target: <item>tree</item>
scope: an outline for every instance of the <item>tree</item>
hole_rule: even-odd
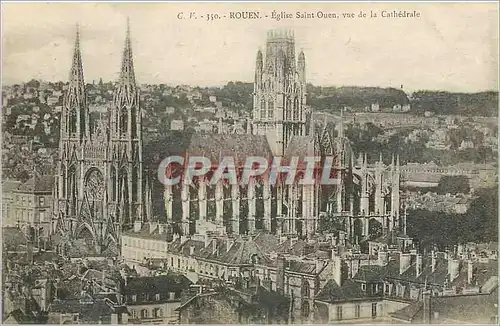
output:
[[[498,235],[498,188],[491,188],[477,190],[478,197],[474,199],[468,211],[464,214],[450,214],[420,209],[409,211],[407,220],[408,226],[407,230],[409,235],[417,240],[423,248],[432,248],[434,245],[443,250],[459,243],[463,244],[469,242],[483,243],[488,242],[497,241]]]
[[[444,176],[441,178],[437,187],[437,194],[446,194],[448,193],[453,194],[463,193],[461,194],[466,194],[470,192],[469,180],[467,176],[461,175],[456,176]]]

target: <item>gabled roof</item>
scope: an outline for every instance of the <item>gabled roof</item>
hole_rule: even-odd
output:
[[[18,189],[17,188],[22,184],[22,182],[14,180],[6,180],[2,182],[2,191],[6,193],[11,192]]]
[[[129,278],[126,283],[123,287],[123,294],[135,294],[148,293],[153,294],[160,293],[177,292],[188,289],[190,284],[193,283],[188,279],[181,275],[158,275],[160,276],[147,277]]]
[[[356,274],[353,278],[355,280],[362,281],[368,283],[382,282],[384,277],[385,277],[386,271],[386,270],[385,266],[372,265],[369,265],[365,266],[361,266]]]
[[[271,249],[277,241],[273,235],[269,235],[262,233],[253,237],[240,236],[230,242],[219,238],[210,239],[209,245],[205,248],[205,242],[193,239],[189,239],[182,243],[179,238],[170,243],[168,249],[169,252],[181,255],[188,256],[191,254],[191,246],[193,249],[193,256],[211,261],[216,261],[224,264],[233,265],[247,265],[252,263],[252,256],[257,255],[258,260],[267,260],[264,253]],[[216,241],[215,251],[212,241]]]
[[[51,193],[54,183],[54,176],[50,175],[35,175],[27,181],[19,186],[17,189],[18,192],[41,193]]]
[[[36,316],[32,313],[28,312],[28,313],[23,312],[22,310],[18,308],[13,310],[4,316],[3,315],[2,323],[7,324],[35,324],[39,322],[41,322],[41,320],[37,320],[37,316]]]
[[[291,260],[287,262],[289,262],[289,266],[288,270],[299,273],[310,274],[314,274],[318,273],[316,262],[312,261],[312,262],[293,260]]]
[[[201,256],[208,260],[213,260],[232,265],[245,265],[252,264],[252,256],[256,255],[260,259],[265,259],[262,250],[252,238],[244,238],[240,236],[234,242],[227,251],[226,245],[227,246],[226,242],[221,242],[218,246],[219,250],[213,251],[210,245],[201,251]]]
[[[410,322],[414,320],[419,314],[422,315],[423,302],[421,301],[417,301],[405,307],[390,314],[391,317],[400,320]]]
[[[287,239],[278,245],[275,251],[278,253],[284,253],[292,255],[301,256],[304,254],[304,249],[308,246],[307,242],[301,239],[297,240],[293,240],[289,238],[287,238]]]
[[[339,286],[334,280],[329,280],[316,296],[316,300],[327,302],[334,302],[350,300],[365,298],[367,297],[367,293],[361,289],[361,284],[353,280],[349,280],[345,281],[343,285]]]
[[[71,299],[73,300],[57,300],[50,304],[48,310],[53,313],[79,313],[79,323],[89,324],[96,323],[101,320],[110,321],[111,315],[115,310],[104,300],[94,300],[90,299],[83,302],[80,300]]]
[[[261,135],[239,134],[212,134],[214,133],[205,134],[195,133],[192,137],[187,152],[191,155],[200,155],[208,158],[213,162],[220,162],[223,156],[230,156],[235,158],[235,163],[243,164],[245,161],[247,156],[272,157],[272,153],[266,137]]]
[[[498,310],[495,306],[498,302],[498,288],[495,291],[489,294],[460,295],[452,296],[439,296],[430,298],[430,312],[431,322],[436,323],[454,323],[461,322],[483,324],[491,323],[492,317],[498,314]],[[390,314],[390,316],[396,319],[410,322],[419,323],[423,323],[423,301],[418,301],[406,307]]]

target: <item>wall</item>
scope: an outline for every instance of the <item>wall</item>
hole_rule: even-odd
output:
[[[143,261],[144,257],[149,258],[167,258],[167,247],[168,245],[166,241],[136,237],[128,235],[122,235],[122,248],[121,253],[126,262],[133,263],[140,263]]]
[[[133,324],[134,319],[140,321],[140,323],[169,323],[178,322],[178,312],[174,310],[180,306],[180,301],[176,301],[174,302],[170,302],[154,304],[140,304],[136,305],[129,303],[127,304],[127,308],[130,313],[130,319]],[[162,316],[160,317],[153,318],[153,310],[158,308],[162,310]],[[148,318],[141,318],[141,310],[147,310],[147,314]]]

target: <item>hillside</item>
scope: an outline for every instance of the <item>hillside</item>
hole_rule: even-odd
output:
[[[356,109],[362,109],[369,106],[374,103],[378,103],[381,108],[393,107],[395,105],[403,105],[409,103],[407,95],[401,90],[393,88],[365,87],[350,86],[336,87],[324,87],[307,84],[308,100],[308,104],[316,109],[328,112],[333,112],[338,111],[343,107],[350,107]]]
[[[412,111],[419,113],[422,113],[426,111],[433,111],[437,114],[450,114],[465,115],[488,116],[498,116],[498,92],[462,93],[452,93],[441,91],[418,91],[413,94],[411,99]]]

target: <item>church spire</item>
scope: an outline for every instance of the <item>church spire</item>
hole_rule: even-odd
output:
[[[126,85],[135,85],[135,77],[133,61],[130,33],[130,23],[127,17],[127,27],[125,43],[122,62],[120,78],[120,83]]]
[[[63,138],[68,137],[81,140],[85,137],[89,136],[89,128],[86,103],[86,96],[82,60],[80,46],[80,39],[79,26],[76,24],[76,35],[74,49],[70,71],[68,88],[63,99],[63,108],[61,124],[61,135]]]
[[[298,72],[299,82],[304,83],[306,82],[306,78],[305,74],[306,74],[305,60],[305,56],[303,50],[301,50],[300,54],[299,52],[298,63]]]
[[[84,80],[82,60],[81,56],[80,43],[80,39],[79,26],[77,23],[76,28],[76,34],[72,64],[70,71],[69,81],[71,86],[78,86],[79,90],[83,91],[85,85]]]
[[[129,137],[136,138],[140,133],[141,125],[140,118],[139,95],[139,90],[136,85],[130,34],[130,26],[127,18],[127,28],[119,81],[114,93],[112,118],[111,123],[114,134],[120,137]]]

